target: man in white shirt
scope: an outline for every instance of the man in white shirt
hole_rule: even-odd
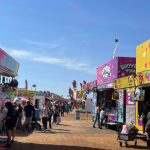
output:
[[[41,114],[42,116],[42,122],[44,130],[45,133],[47,128],[47,123],[49,115],[49,109],[47,105],[45,103],[42,108]]]

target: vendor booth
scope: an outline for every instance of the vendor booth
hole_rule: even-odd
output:
[[[136,47],[136,79],[135,77],[136,85],[136,105],[136,125],[139,130],[143,130],[145,128],[143,128],[145,124],[145,117],[150,109],[150,40],[147,41],[141,44]]]
[[[16,90],[18,85],[18,81],[14,78],[17,76],[19,67],[19,63],[5,52],[5,51],[0,48],[0,131],[2,131],[2,126],[3,122],[2,121],[6,113],[5,112],[5,108],[4,110],[5,103],[9,101],[13,101],[16,95],[15,89]]]
[[[124,99],[124,94],[125,94],[123,90],[121,92],[120,90],[120,95],[118,95],[113,86],[113,82],[115,79],[124,77],[132,74],[135,73],[135,58],[125,57],[116,57],[105,64],[97,68],[97,105],[99,105],[101,107],[105,108],[105,109],[108,114],[108,124],[112,125],[116,124],[119,119],[122,123],[123,121],[123,111],[125,110],[120,110],[120,116],[118,117],[117,115],[118,109],[122,107],[124,104],[123,105]],[[115,100],[118,99],[119,99],[119,101]],[[118,96],[118,98],[115,97]]]
[[[135,122],[135,96],[134,98],[135,92],[135,78],[134,80],[135,75],[136,74],[125,77],[114,80],[113,83],[115,91],[118,93],[118,98],[116,98],[117,104],[117,122],[120,123],[126,123],[130,124],[132,121]]]

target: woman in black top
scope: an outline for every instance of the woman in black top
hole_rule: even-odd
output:
[[[16,127],[18,117],[18,113],[17,112],[14,108],[12,104],[13,103],[8,102],[6,103],[5,104],[6,109],[7,107],[8,112],[7,113],[6,120],[5,124],[6,128],[7,142],[6,147],[11,147],[11,141],[12,143],[11,139],[11,135],[13,135],[14,131],[14,130]]]

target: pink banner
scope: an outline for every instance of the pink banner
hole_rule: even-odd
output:
[[[97,68],[97,85],[100,85],[105,84],[111,82],[112,82],[113,79],[116,79],[117,75],[116,77],[117,73],[116,66],[116,59],[114,59],[105,64]]]
[[[116,58],[111,60],[107,63],[97,68],[97,84],[98,86],[110,83],[111,82],[115,79],[127,76],[133,74],[137,73],[136,72],[136,60],[135,58],[125,57],[118,57]]]

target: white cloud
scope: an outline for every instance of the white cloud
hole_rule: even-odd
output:
[[[25,50],[21,50],[6,48],[6,47],[4,48],[8,50],[10,55],[17,58],[27,59],[33,61],[44,63],[50,64],[53,65],[61,66],[71,70],[75,70],[82,71],[86,72],[90,74],[95,74],[95,70],[97,70],[89,64],[88,63],[80,62],[79,60],[72,58],[74,59],[68,58],[59,58],[48,56],[43,56],[33,53],[29,52]]]
[[[23,50],[17,50],[13,49],[15,50],[12,49],[10,52],[10,55],[12,55],[16,57],[23,57],[21,56],[26,57],[31,56],[31,53],[28,52]]]
[[[28,44],[30,44],[36,46],[40,46],[50,48],[51,49],[60,47],[59,46],[59,44],[53,43],[42,42],[34,41],[26,39],[23,41]]]
[[[35,57],[31,60],[45,63],[52,64],[59,64],[63,63],[63,60],[59,59],[60,58],[56,58],[41,56],[43,57]]]

